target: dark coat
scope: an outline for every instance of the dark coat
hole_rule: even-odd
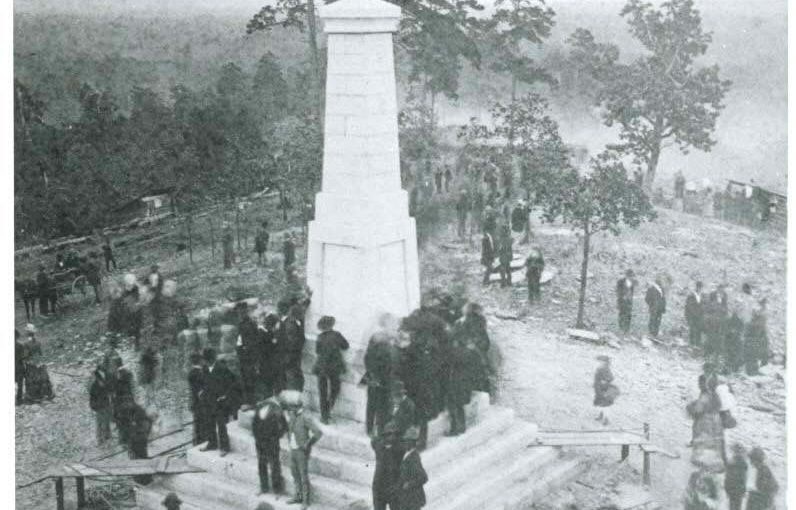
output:
[[[286,240],[283,244],[283,248],[284,264],[287,265],[293,264],[295,261],[295,245],[291,240]]]
[[[485,266],[490,266],[493,264],[496,254],[496,250],[494,240],[490,234],[485,233],[482,239],[481,260],[481,264]]]
[[[628,286],[627,285],[628,278],[623,277],[617,281],[616,288],[617,307],[621,309],[626,308],[632,308],[633,299],[636,285],[636,281],[633,279],[629,280],[632,285]]]
[[[426,497],[423,487],[428,481],[428,477],[423,467],[419,453],[413,449],[402,459],[399,469],[399,478],[394,501],[398,503],[397,508],[400,510],[417,510],[426,505]]]
[[[660,291],[654,285],[650,285],[647,290],[645,301],[649,308],[650,313],[664,313],[666,309],[666,300],[665,295],[662,289]]]
[[[255,238],[255,253],[264,253],[267,249],[269,241],[269,233],[265,229],[261,228],[257,231]]]
[[[541,278],[545,265],[544,259],[542,253],[538,251],[538,257],[533,253],[527,257],[525,262],[526,270],[526,279],[530,281],[537,281]]]
[[[617,387],[613,383],[614,378],[610,368],[604,366],[600,366],[595,373],[593,386],[595,394],[594,399],[594,405],[598,407],[608,407],[612,405],[619,392]]]
[[[511,216],[511,227],[514,232],[523,232],[527,226],[528,210],[524,207],[517,205],[513,210]]]
[[[462,346],[455,344],[448,349],[447,359],[448,363],[447,385],[448,403],[457,406],[464,406],[470,402],[472,392],[482,387],[485,376],[480,356],[477,351],[468,349]]]
[[[130,410],[129,421],[129,439],[131,444],[146,444],[152,426],[152,422],[143,407],[135,403]]]
[[[443,370],[437,366],[431,346],[414,342],[404,350],[401,366],[401,378],[405,385],[408,396],[412,399],[417,409],[418,417],[424,420],[429,420],[433,418],[441,401],[441,377]]]
[[[417,409],[411,398],[405,396],[399,403],[396,408],[395,404],[391,411],[390,421],[395,423],[398,429],[399,436],[402,436],[407,429],[416,424],[417,420]]]
[[[207,388],[205,394],[205,401],[208,410],[220,415],[229,415],[234,409],[236,399],[237,379],[233,372],[222,363],[216,362],[212,370],[208,367],[204,368],[204,372],[207,383]]]
[[[396,359],[397,354],[394,347],[386,341],[381,341],[375,338],[371,338],[365,353],[364,359],[364,363],[366,371],[364,381],[369,386],[389,388],[394,376]]]
[[[756,477],[755,490],[749,492],[747,504],[747,510],[765,510],[773,508],[774,498],[779,488],[777,483],[770,469],[767,465],[762,464],[754,467],[756,468]]]
[[[725,491],[729,494],[734,495],[743,495],[746,491],[748,466],[746,460],[742,457],[733,457],[726,465],[724,484]]]
[[[283,409],[275,402],[267,401],[256,409],[252,423],[252,431],[256,444],[261,447],[265,446],[271,442],[280,438],[287,432],[288,426]],[[260,411],[265,408],[268,412],[264,420],[260,418]]]
[[[101,284],[100,268],[97,262],[92,259],[88,259],[83,267],[83,271],[86,277],[88,283],[93,286]]]
[[[337,331],[332,330],[323,332],[317,337],[316,344],[316,352],[317,358],[312,372],[317,375],[338,375],[345,372],[346,369],[342,354],[342,350],[347,350],[349,347],[348,341]]]
[[[256,322],[249,316],[247,315],[239,321],[238,330],[241,345],[237,346],[238,359],[241,366],[247,366],[252,367],[256,366],[258,360],[259,336],[259,331]]]
[[[373,493],[378,495],[380,500],[391,504],[393,496],[398,484],[400,473],[400,467],[403,456],[405,452],[397,440],[388,440],[381,436],[375,437],[371,440],[371,445],[375,453],[376,461],[373,482]]]
[[[264,328],[258,328],[258,341],[257,354],[260,373],[266,377],[275,373],[280,369],[280,363],[279,356],[280,352],[279,341],[279,337],[276,330],[270,331]]]
[[[299,321],[289,316],[280,323],[278,334],[279,336],[277,345],[281,353],[281,357],[286,366],[292,366],[300,363],[303,350],[306,341],[303,324]]]
[[[690,292],[686,300],[685,309],[685,318],[690,328],[701,328],[703,325],[704,313],[703,308],[704,296],[697,302],[696,292]]]
[[[189,371],[188,376],[188,380],[191,396],[190,407],[191,411],[198,410],[203,400],[202,400],[207,387],[206,373],[202,367],[193,366]]]
[[[89,389],[89,400],[90,408],[94,411],[108,411],[112,409],[113,382],[109,376],[105,371],[98,368],[94,372],[94,377]]]
[[[509,235],[505,235],[501,237],[499,246],[498,251],[498,256],[500,264],[509,265],[513,257],[513,238]]]
[[[757,311],[752,314],[751,319],[746,327],[744,336],[745,354],[747,360],[752,360],[767,361],[769,356],[769,344],[767,331],[766,316],[762,313]]]
[[[471,342],[475,344],[479,350],[485,355],[488,351],[491,344],[488,333],[486,329],[486,320],[482,315],[472,314],[461,318],[456,321],[452,329],[451,336],[452,340],[459,342],[464,345]]]

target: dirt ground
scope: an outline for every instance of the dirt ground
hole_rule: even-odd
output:
[[[586,310],[595,330],[611,339],[614,348],[568,339],[564,331],[575,321],[581,246],[572,232],[558,225],[536,226],[534,242],[542,246],[547,264],[560,270],[554,280],[543,289],[543,302],[529,307],[521,273],[515,273],[517,284],[512,289],[482,288],[477,236],[471,245],[454,241],[453,226],[443,229],[421,248],[421,285],[425,291],[433,287],[465,286],[469,297],[485,306],[493,341],[503,357],[497,402],[515,409],[520,416],[546,429],[590,429],[598,427],[591,404],[595,355],[606,353],[613,357],[614,373],[622,394],[611,410],[611,427],[636,429],[649,422],[654,442],[680,456],[677,460],[653,457],[653,496],[665,508],[681,507],[680,501],[690,469],[690,422],[683,409],[696,394],[696,381],[702,362],[682,344],[682,305],[692,277],[702,278],[709,290],[725,276],[734,295],[744,280],[754,282],[756,294],[770,296],[769,329],[776,352],[785,352],[785,240],[777,236],[662,210],[656,222],[619,236],[595,239]],[[57,397],[53,402],[16,408],[16,484],[29,481],[49,466],[96,457],[109,451],[96,447],[87,393],[88,377],[103,347],[102,338],[108,305],[79,304],[55,319],[36,319]],[[242,250],[241,263],[232,270],[222,270],[219,252],[212,260],[209,245],[196,249],[193,269],[185,256],[151,243],[146,248],[119,250],[121,267],[143,274],[151,263],[159,262],[163,276],[178,281],[178,294],[192,311],[242,293],[275,298],[282,291],[283,279],[277,254],[264,269],[256,266],[248,249]],[[731,381],[739,400],[738,427],[729,433],[728,441],[764,447],[780,486],[780,505],[783,509],[786,489],[785,448],[785,371],[780,367],[772,375],[755,378],[735,377]],[[619,484],[640,482],[641,454],[631,451],[630,465],[618,465],[619,451],[594,449],[581,452],[593,467],[576,482],[551,497],[551,502],[577,502],[581,508],[594,508],[615,493]],[[673,279],[662,330],[666,347],[640,341],[647,321],[642,292],[653,275],[666,272]],[[636,296],[631,336],[617,338],[614,284],[628,265],[635,269],[642,290]],[[16,506],[21,509],[55,508],[51,482],[16,491]],[[24,328],[24,309],[17,303],[17,327]],[[135,355],[126,350],[122,354],[133,364]],[[521,253],[526,247],[517,242],[514,250]],[[751,409],[762,404],[770,413]],[[300,262],[304,260],[303,245],[297,255]]]
[[[726,270],[731,294],[737,294],[743,281],[754,282],[756,294],[770,296],[769,328],[775,352],[785,352],[785,239],[714,221],[662,210],[656,222],[617,237],[598,239],[589,271],[587,313],[597,332],[611,340],[612,348],[569,338],[564,331],[575,323],[581,246],[573,234],[559,225],[537,226],[533,242],[542,247],[547,264],[560,270],[555,279],[543,288],[541,304],[528,306],[522,273],[515,273],[514,288],[482,287],[477,244],[457,243],[451,230],[444,233],[440,241],[426,247],[422,271],[424,288],[461,284],[464,278],[469,296],[485,305],[493,341],[499,347],[503,360],[497,402],[515,409],[520,416],[548,430],[597,430],[592,386],[597,354],[607,354],[613,358],[613,371],[622,394],[610,410],[611,428],[640,429],[649,422],[654,443],[680,456],[678,460],[653,455],[651,496],[664,508],[682,508],[681,498],[691,469],[690,458],[691,422],[683,408],[698,395],[697,378],[701,370],[702,359],[682,345],[684,298],[692,277],[702,278],[709,290]],[[777,365],[764,377],[733,376],[729,379],[738,399],[737,427],[727,432],[727,443],[763,447],[780,486],[779,505],[784,508],[786,482],[785,370]],[[632,450],[629,467],[618,465],[619,449],[593,448],[580,452],[591,458],[593,468],[578,480],[590,480],[588,484],[573,483],[551,500],[590,509],[615,499],[618,484],[640,484],[642,453]],[[662,328],[664,346],[640,340],[646,328],[647,314],[642,295],[653,275],[665,272],[673,278]],[[614,285],[626,267],[633,267],[641,286],[635,297],[632,331],[626,339],[618,337]],[[528,248],[515,242],[515,253]],[[750,404],[770,411],[754,410]]]

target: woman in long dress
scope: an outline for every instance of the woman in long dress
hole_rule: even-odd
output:
[[[716,473],[724,471],[724,430],[720,416],[721,406],[721,401],[716,392],[717,380],[715,375],[703,375],[699,377],[700,394],[698,398],[687,405],[686,410],[693,421],[692,434],[692,450],[691,463],[707,471]]]

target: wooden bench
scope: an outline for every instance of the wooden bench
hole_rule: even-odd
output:
[[[679,458],[679,455],[670,452],[659,446],[650,443],[649,425],[645,423],[642,432],[633,431],[621,429],[617,430],[590,430],[568,431],[539,431],[536,442],[528,446],[610,446],[615,445],[620,447],[620,462],[626,460],[629,455],[631,445],[638,446],[643,453],[643,481],[644,485],[650,485],[650,454],[661,454],[670,458]]]

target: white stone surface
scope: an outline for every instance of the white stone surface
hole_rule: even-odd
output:
[[[340,0],[320,8],[320,14],[328,35],[327,48],[328,52],[322,190],[316,197],[316,220],[310,223],[308,237],[307,280],[315,295],[306,321],[312,333],[320,315],[334,315],[337,320],[337,328],[355,345],[364,345],[375,326],[378,316],[386,311],[403,317],[419,305],[419,281],[415,225],[408,213],[408,196],[400,187],[397,105],[392,34],[397,29],[400,13],[398,6],[379,0]]]

